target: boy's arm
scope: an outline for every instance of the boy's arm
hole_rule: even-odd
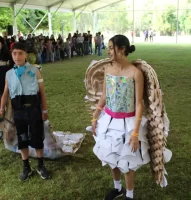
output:
[[[38,69],[37,68],[36,73],[38,82],[40,94],[42,106],[43,120],[47,120],[48,118],[47,112],[48,114],[46,99],[44,87],[43,80],[40,73]]]
[[[1,116],[3,112],[4,112],[5,106],[7,102],[8,96],[8,84],[6,78],[5,81],[5,85],[3,94],[1,98],[0,114]]]

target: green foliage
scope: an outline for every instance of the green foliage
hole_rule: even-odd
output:
[[[80,17],[79,15],[78,17],[78,12],[76,16],[77,18],[77,30],[79,30],[79,32],[87,32],[88,30],[92,30],[92,23],[93,23],[92,19],[92,15],[89,13],[81,13]]]
[[[59,32],[62,31],[62,27],[63,25],[63,30],[67,32],[69,32],[73,30],[73,20],[72,16],[73,17],[72,13],[61,13],[57,12],[54,16],[53,14],[52,22],[52,25],[53,29],[55,32]]]
[[[43,17],[45,15],[46,11],[36,10],[23,9],[22,8],[21,13],[22,14],[17,16],[18,29],[23,32],[28,32],[28,33],[33,31],[34,30],[30,27],[32,26],[33,27],[35,28],[40,21]],[[38,28],[40,29],[44,29],[46,30],[48,26],[48,17],[46,16],[44,20],[42,22]],[[31,25],[31,26],[28,25],[26,21],[21,17],[21,15],[28,21]]]
[[[184,31],[185,33],[190,34],[191,34],[191,13],[188,9],[186,12],[182,14],[180,21],[180,29]]]
[[[112,31],[114,32],[123,34],[124,33],[129,29],[132,29],[132,24],[130,20],[128,18],[128,13],[124,12],[113,12],[108,19],[104,13],[99,13],[98,16],[98,27],[99,31],[107,30],[108,31]],[[113,23],[116,22],[118,23]]]
[[[169,35],[172,35],[174,31],[175,33],[176,29],[176,25],[177,21],[176,16],[176,9],[173,7],[169,7],[167,11],[168,12],[163,13],[162,18],[163,25],[160,28],[160,29],[164,34],[165,32]]]
[[[0,7],[0,30],[3,29],[1,30],[6,30],[7,25],[10,25],[8,24],[12,25],[13,23],[13,19],[12,12],[13,12],[11,8],[4,8]]]
[[[149,11],[151,12],[144,12],[144,13],[141,19],[142,21],[142,28],[141,26],[142,30],[145,30],[153,26],[153,14],[154,16],[153,12]]]

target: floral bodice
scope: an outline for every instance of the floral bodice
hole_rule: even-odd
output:
[[[127,113],[134,112],[135,110],[135,90],[134,79],[129,77],[121,76],[116,76],[107,74],[106,77],[106,107],[112,111],[115,112],[123,112]]]

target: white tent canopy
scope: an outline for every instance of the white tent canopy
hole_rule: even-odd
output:
[[[53,34],[52,33],[52,21],[51,23],[52,16],[51,12],[54,12],[54,14],[58,11],[64,12],[68,11],[69,12],[73,12],[74,17],[74,21],[73,28],[75,33],[76,29],[76,12],[91,12],[92,14],[93,26],[93,34],[95,34],[96,30],[96,11],[106,7],[120,2],[125,1],[126,0],[0,0],[0,7],[12,7],[13,9],[14,23],[14,33],[15,35],[17,33],[17,29],[16,16],[20,13],[21,9],[25,8],[32,9],[47,10],[47,12],[40,22],[39,23],[34,29],[33,27],[33,31],[35,31],[46,16],[48,13],[49,25],[49,35]],[[28,22],[27,23],[30,25]]]
[[[24,7],[24,8],[37,9],[47,9],[54,10],[58,8],[58,6],[60,10],[65,10],[72,11],[81,10],[89,12],[93,12],[108,6],[112,4],[120,2],[125,0],[0,0],[0,7],[5,6],[7,7],[10,6],[14,5],[19,8]]]
[[[0,7],[11,7],[13,8],[14,24],[14,34],[18,33],[17,32],[17,28],[16,17],[20,12],[22,8],[35,9],[43,10],[47,10],[47,12],[40,22],[39,23],[33,30],[34,31],[36,30],[42,21],[47,15],[48,13],[49,25],[49,35],[53,34],[52,33],[52,23],[51,21],[52,17],[52,13],[54,13],[54,15],[57,11],[66,12],[73,12],[73,17],[74,21],[73,28],[75,33],[76,29],[76,19],[78,15],[76,15],[76,12],[88,12],[92,13],[93,30],[93,34],[95,34],[96,30],[96,11],[97,11],[113,4],[119,3],[123,1],[127,1],[127,0],[0,0]],[[178,40],[178,30],[179,30],[178,26],[179,22],[178,23],[179,15],[179,4],[180,0],[175,0],[177,4],[177,21],[176,40],[176,44]],[[135,16],[134,9],[135,11],[134,2],[136,0],[128,0],[133,2],[132,3],[133,7],[133,33],[135,29]],[[134,34],[133,36],[133,42],[134,40]],[[27,23],[30,25],[28,22]]]

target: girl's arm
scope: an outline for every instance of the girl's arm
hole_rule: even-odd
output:
[[[143,98],[144,82],[144,78],[142,73],[143,72],[138,69],[137,68],[134,76],[135,84],[135,90],[136,94],[135,92],[136,100],[136,116],[134,132],[137,133],[139,133],[139,130],[142,116],[143,112]]]
[[[142,72],[140,70],[136,69],[134,77],[135,83],[135,91],[136,101],[136,105],[135,126],[133,132],[132,131],[128,144],[130,145],[131,143],[132,147],[132,152],[136,152],[139,147],[140,146],[138,136],[139,138],[139,130],[142,116],[143,110],[143,100],[142,102],[143,96],[144,80]]]

